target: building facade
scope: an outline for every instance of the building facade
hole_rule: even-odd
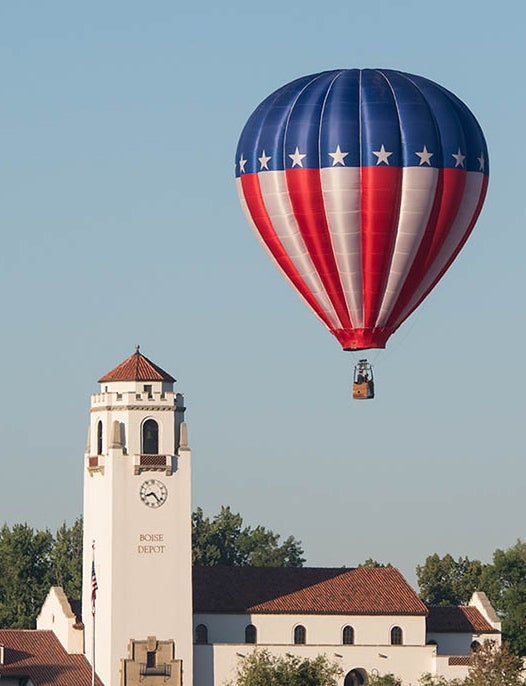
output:
[[[87,449],[84,460],[84,545],[82,618],[78,617],[59,589],[51,589],[38,621],[39,629],[52,630],[69,653],[84,652],[105,686],[181,686],[221,686],[235,677],[236,669],[249,652],[263,648],[280,655],[291,654],[312,658],[322,653],[342,667],[341,686],[367,685],[368,675],[393,673],[402,679],[404,686],[415,686],[423,672],[453,678],[467,675],[471,650],[488,638],[500,642],[500,622],[484,594],[476,593],[467,607],[428,608],[395,568],[368,569],[212,567],[191,569],[191,454],[188,445],[183,395],[173,392],[174,378],[137,351],[100,380],[100,392],[92,395]],[[92,612],[94,578],[96,582],[95,616]]]

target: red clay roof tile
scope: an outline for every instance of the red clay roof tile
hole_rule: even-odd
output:
[[[431,633],[435,632],[442,633],[499,633],[483,616],[477,608],[470,606],[430,606],[429,612],[426,622],[426,630]]]
[[[427,615],[427,608],[396,568],[289,568],[235,567],[193,567],[194,613],[229,613],[308,614],[326,613],[330,614]]]
[[[84,655],[74,655],[67,653],[53,632],[45,630],[13,630],[5,629],[0,631],[0,642],[4,647],[4,664],[0,665],[0,680],[7,677],[29,677],[34,686],[91,686],[91,667]],[[97,676],[96,681],[96,686],[104,686]]]
[[[172,376],[139,352],[139,347],[137,346],[136,352],[109,372],[99,379],[99,383],[114,381],[166,381],[172,383],[176,381]]]

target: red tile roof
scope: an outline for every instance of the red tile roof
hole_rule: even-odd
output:
[[[217,566],[213,567],[193,567],[193,600],[195,613],[245,613],[290,614],[322,614],[427,615],[427,608],[396,568],[294,568],[228,567]]]
[[[426,630],[431,633],[435,632],[444,633],[500,633],[484,617],[477,608],[470,606],[433,606],[429,608],[429,613],[426,622]]]
[[[35,686],[91,686],[91,667],[84,655],[70,655],[63,647],[52,631],[38,630],[0,630],[0,644],[4,646],[4,664],[0,665],[0,682],[3,678],[12,677],[29,677]],[[97,676],[96,681],[96,686],[104,686]]]
[[[176,381],[172,376],[162,369],[139,352],[139,346],[137,346],[136,352],[109,372],[99,379],[99,383],[114,381],[166,381],[172,383]]]

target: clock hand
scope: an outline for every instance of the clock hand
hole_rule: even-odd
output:
[[[145,497],[149,497],[149,496],[153,495],[155,499],[159,502],[159,499],[155,492],[150,492],[146,494],[145,493]]]

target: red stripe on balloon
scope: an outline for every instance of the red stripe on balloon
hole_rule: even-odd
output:
[[[460,169],[440,169],[433,208],[422,241],[395,305],[388,319],[388,325],[393,325],[404,310],[417,290],[422,280],[439,253],[448,235],[461,204],[465,188],[466,172]]]
[[[252,219],[261,237],[280,267],[296,289],[327,327],[332,331],[333,327],[325,312],[314,297],[298,272],[295,266],[283,247],[273,227],[265,206],[257,174],[248,174],[241,177],[241,184],[245,200]]]
[[[388,278],[396,236],[396,231],[399,215],[402,178],[402,169],[398,167],[378,166],[376,167],[362,167],[362,239],[363,275],[364,330],[374,328],[378,315]]]
[[[393,318],[391,319],[397,329],[421,303],[434,288],[442,278],[456,258],[468,239],[475,225],[482,208],[486,195],[489,179],[488,175],[484,175],[479,198],[474,213],[463,236],[447,261],[445,265],[431,284],[425,291],[414,305],[408,312],[404,313],[402,318],[397,321]],[[461,170],[445,169],[444,172],[453,172]],[[428,264],[429,269],[432,263]]]
[[[286,177],[290,200],[299,229],[308,252],[343,328],[352,328],[351,322],[333,251],[326,215],[319,169],[302,169],[298,168],[286,170]]]

